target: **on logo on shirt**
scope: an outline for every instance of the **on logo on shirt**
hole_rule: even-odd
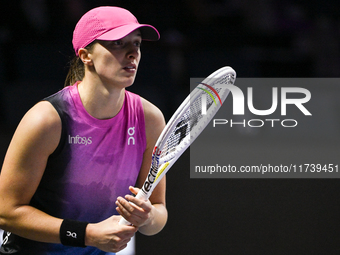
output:
[[[129,137],[128,140],[128,145],[133,144],[131,145],[135,145],[135,140],[134,136],[135,132],[135,127],[130,127],[127,132],[128,132]]]

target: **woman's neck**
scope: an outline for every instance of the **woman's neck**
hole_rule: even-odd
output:
[[[78,89],[81,100],[87,112],[92,116],[98,119],[108,119],[113,117],[117,115],[121,109],[124,101],[125,93],[125,88],[120,88],[105,86],[102,84],[96,84],[92,82],[88,82],[85,78],[83,81],[78,84]]]

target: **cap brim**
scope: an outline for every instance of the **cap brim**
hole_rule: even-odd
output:
[[[150,25],[140,24],[128,24],[130,25],[126,25],[119,27],[115,28],[105,33],[97,38],[99,40],[118,40],[126,36],[132,32],[137,29],[140,29],[142,35],[142,39],[144,40],[155,41],[159,40],[160,36],[160,35],[156,28]]]

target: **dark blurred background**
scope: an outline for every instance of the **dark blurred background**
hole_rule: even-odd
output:
[[[144,42],[142,46],[142,59],[136,81],[130,89],[157,105],[168,119],[190,90],[189,77],[205,77],[221,66],[230,65],[237,71],[238,77],[340,77],[340,1],[242,0],[219,1],[189,0],[155,1],[63,0],[1,0],[0,20],[0,155],[2,160],[13,133],[23,114],[38,101],[62,88],[68,68],[68,63],[74,55],[71,42],[74,26],[80,17],[91,8],[103,5],[114,5],[129,9],[141,23],[153,24],[160,32],[162,38],[157,42]],[[137,254],[340,254],[339,207],[340,189],[338,179],[325,180],[243,179],[196,180],[189,177],[189,154],[187,151],[168,174],[167,203],[170,221],[161,233],[153,237],[137,236]],[[324,141],[320,138],[317,143],[309,144],[316,150],[338,150],[338,143],[329,146],[330,139]],[[339,121],[338,108],[333,108],[330,125],[334,126],[332,135],[337,136]],[[240,134],[233,140],[242,139],[250,143],[261,143],[262,139],[250,138]],[[336,98],[340,90],[333,87],[329,94]],[[329,97],[323,96],[320,105],[329,103]],[[248,147],[244,146],[244,154]]]

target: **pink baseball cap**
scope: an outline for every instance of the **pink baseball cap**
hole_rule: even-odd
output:
[[[77,57],[79,49],[85,47],[96,39],[101,40],[118,40],[124,37],[136,29],[140,29],[142,36],[143,40],[157,41],[160,37],[159,33],[155,27],[145,24],[140,24],[132,13],[125,9],[119,7],[107,6],[98,7],[91,10],[84,14],[78,22],[74,30],[72,43]]]

